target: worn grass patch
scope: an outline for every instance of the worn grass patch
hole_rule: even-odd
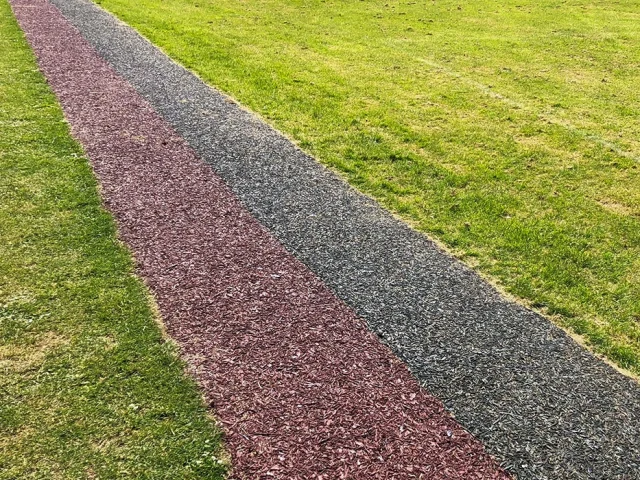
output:
[[[391,1],[193,0],[99,0],[100,4],[133,26],[178,61],[259,114],[361,190],[373,196],[517,296],[585,338],[596,349],[624,367],[640,373],[640,96],[640,31],[637,27],[640,7],[635,1],[569,2],[519,0],[462,2],[450,0]]]
[[[202,478],[221,479],[225,471],[220,433],[207,414],[195,384],[186,377],[173,345],[165,341],[156,322],[146,289],[134,273],[129,252],[118,243],[112,218],[101,206],[93,174],[80,147],[70,136],[59,105],[36,67],[35,60],[5,0],[0,0],[0,215],[0,479],[87,478]]]

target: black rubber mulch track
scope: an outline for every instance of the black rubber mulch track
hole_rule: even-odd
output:
[[[507,475],[477,441],[457,424],[439,401],[423,391],[404,365],[366,328],[365,324],[312,273],[281,246],[262,225],[257,222],[216,175],[126,81],[119,77],[50,3],[43,0],[12,0],[15,13],[39,59],[39,64],[62,105],[75,135],[86,149],[102,187],[104,201],[117,218],[121,238],[134,250],[140,273],[154,292],[169,334],[179,342],[183,354],[223,426],[233,462],[233,478],[324,479],[508,479]]]
[[[218,173],[256,218],[360,315],[409,367],[422,384],[442,399],[456,418],[522,479],[640,479],[640,386],[599,361],[542,317],[500,297],[490,286],[419,234],[406,227],[368,199],[360,195],[274,131],[181,68],[130,29],[87,0],[52,0],[106,60],[122,74]]]

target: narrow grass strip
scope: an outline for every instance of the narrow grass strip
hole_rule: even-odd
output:
[[[32,479],[130,478],[141,479],[221,479],[226,470],[219,431],[208,417],[197,388],[183,373],[183,363],[177,359],[175,348],[161,335],[146,288],[134,274],[130,254],[117,240],[112,217],[102,208],[91,169],[79,145],[72,139],[58,103],[36,67],[35,60],[5,0],[0,0],[0,225],[0,480]]]
[[[91,2],[83,0],[52,0],[106,59],[159,111],[228,184],[257,218],[286,246],[368,322],[369,326],[405,361],[420,381],[445,402],[446,407],[521,479],[571,479],[633,478],[640,469],[640,386],[594,357],[546,319],[501,297],[493,288],[425,238],[352,189],[277,132],[178,65],[128,27]]]

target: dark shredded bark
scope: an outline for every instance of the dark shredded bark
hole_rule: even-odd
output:
[[[117,218],[121,237],[135,253],[140,273],[154,292],[169,333],[180,345],[184,356],[224,428],[236,478],[328,479],[417,478],[508,479],[478,441],[461,428],[445,411],[441,403],[421,389],[404,365],[368,331],[363,322],[302,264],[289,254],[242,206],[223,183],[129,85],[110,68],[52,5],[42,0],[12,0],[14,10],[54,91],[60,100],[73,131],[87,151],[100,182],[105,203]]]

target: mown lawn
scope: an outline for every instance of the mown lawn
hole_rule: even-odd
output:
[[[186,377],[173,345],[164,340],[146,289],[134,274],[130,253],[118,243],[112,218],[101,206],[95,180],[80,146],[72,139],[58,104],[45,82],[6,1],[0,2],[0,479],[97,478],[159,479],[222,478],[226,468],[219,433],[207,414],[195,384]]]
[[[552,316],[558,323],[585,337],[595,350],[640,374],[640,46],[640,4],[634,0],[572,1],[540,0],[425,0],[405,2],[390,0],[252,0],[99,0],[100,4],[133,26],[178,61],[259,114],[361,190],[372,195],[520,299]]]

